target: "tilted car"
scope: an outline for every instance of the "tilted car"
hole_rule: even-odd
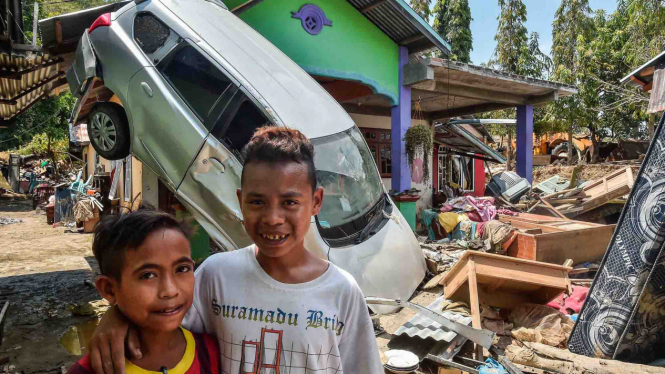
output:
[[[243,163],[240,151],[258,127],[270,124],[298,129],[310,138],[315,147],[315,163],[318,183],[325,191],[322,211],[314,219],[306,240],[307,249],[350,272],[367,296],[408,299],[424,277],[425,263],[417,239],[385,191],[373,158],[362,135],[348,114],[317,82],[272,44],[226,9],[221,2],[198,0],[153,0],[132,2],[116,12],[102,15],[86,30],[79,43],[74,64],[67,74],[71,91],[79,98],[73,114],[74,124],[87,123],[91,143],[100,156],[111,160],[124,158],[131,153],[158,176],[222,248],[230,251],[252,243],[241,225],[241,214],[236,195]]]

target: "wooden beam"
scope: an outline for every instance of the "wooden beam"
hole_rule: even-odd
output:
[[[399,44],[403,46],[405,46],[412,43],[423,39],[427,37],[423,34],[419,34],[405,39],[400,42]]]
[[[385,3],[389,0],[379,0],[362,8],[360,10],[361,13],[364,14],[378,7],[384,3]]]
[[[63,23],[59,20],[58,20],[56,21],[55,22],[55,40],[57,45],[59,45],[63,43],[62,24]]]
[[[456,117],[469,114],[473,114],[505,109],[514,107],[516,106],[512,104],[490,103],[485,103],[483,104],[473,105],[469,106],[456,108],[434,112],[429,113],[430,120],[437,120],[447,118]]]
[[[643,92],[647,92],[651,90],[653,85],[653,81],[648,83],[642,87]]]
[[[631,75],[630,78],[633,82],[643,87],[646,85],[646,82],[643,81],[634,75]]]
[[[244,3],[238,6],[231,10],[232,13],[237,16],[241,14],[262,2],[264,0],[249,0]]]
[[[655,71],[655,66],[649,66],[645,68],[638,72],[639,76],[641,77],[653,75]]]

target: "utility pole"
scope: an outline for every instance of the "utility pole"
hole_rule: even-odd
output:
[[[34,3],[33,9],[33,29],[32,44],[33,46],[37,46],[37,36],[38,20],[39,8],[39,4],[36,0]]]

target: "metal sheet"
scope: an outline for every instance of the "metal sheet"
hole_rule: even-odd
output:
[[[438,323],[425,316],[421,313],[418,313],[398,329],[394,335],[400,335],[405,334],[411,337],[417,337],[422,339],[431,338],[437,341],[442,341],[451,342],[458,334],[449,330]],[[442,312],[443,316],[450,320],[469,326],[473,319],[469,316],[464,316],[460,314],[448,312]],[[442,304],[446,301],[444,297],[441,296],[427,306],[429,310],[442,311]]]
[[[469,153],[483,155],[497,162],[502,163],[506,162],[505,158],[499,153],[465,130],[461,125],[449,124],[442,124],[437,128],[437,132],[435,139],[451,149]]]

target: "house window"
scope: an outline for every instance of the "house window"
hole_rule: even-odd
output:
[[[392,169],[392,151],[391,147],[392,143],[391,135],[391,131],[389,130],[361,128],[363,134],[378,167],[381,177],[386,178],[390,178]]]
[[[466,192],[475,190],[475,162],[474,158],[450,153],[446,153],[446,148],[439,148],[438,163],[438,185],[440,190],[445,186],[449,186],[459,188]]]

